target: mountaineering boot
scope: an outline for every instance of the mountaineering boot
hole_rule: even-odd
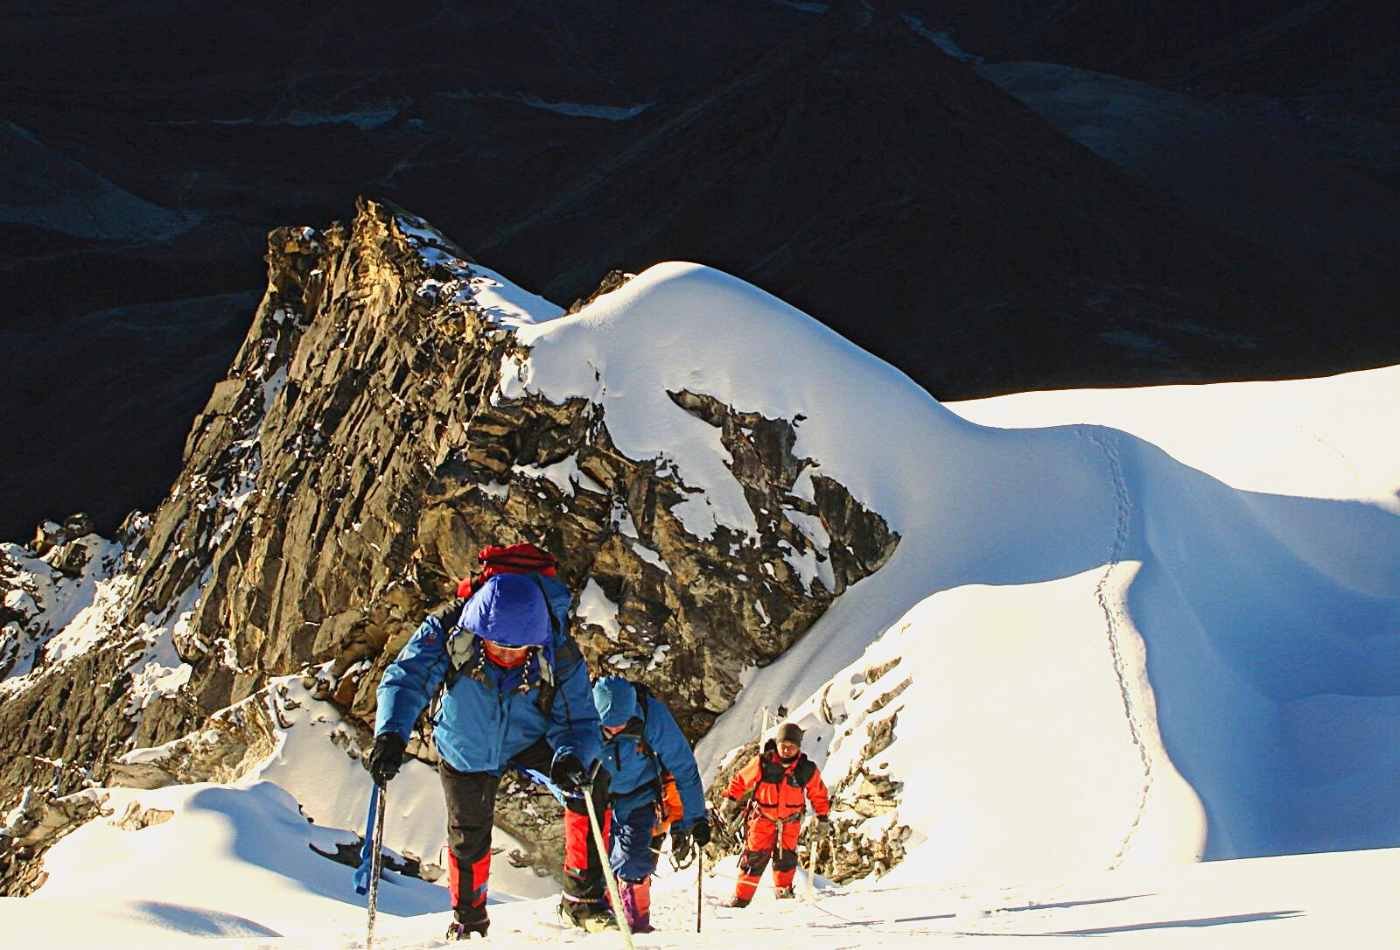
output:
[[[478,936],[485,940],[489,923],[484,922],[476,926],[469,926],[458,921],[454,921],[447,930],[445,937],[446,941],[466,941]]]
[[[775,897],[780,900],[787,899],[795,899],[795,894],[794,889],[790,886],[785,887],[779,887],[775,889]]]
[[[722,906],[739,909],[747,907],[751,901],[747,898],[743,898],[735,895],[722,902]]]
[[[621,889],[623,912],[632,933],[652,933],[654,929],[650,923],[649,909],[650,907],[649,880],[637,883],[624,882]]]
[[[565,924],[583,929],[591,933],[618,929],[617,921],[604,901],[579,901],[564,896],[561,900],[559,911],[561,919]]]
[[[457,941],[468,940],[475,936],[486,937],[489,924],[489,919],[484,906],[468,906],[455,909],[455,919],[449,926],[445,938],[449,941]]]

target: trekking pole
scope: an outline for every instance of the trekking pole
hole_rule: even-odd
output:
[[[628,950],[634,950],[631,931],[622,902],[619,889],[609,861],[607,846],[601,830],[590,787],[583,795],[587,810],[592,832],[616,919]]]
[[[386,809],[386,791],[381,786],[375,824],[370,885],[368,899],[368,925],[366,950],[373,950],[374,929],[377,913],[377,899],[382,870],[383,833]]]
[[[385,815],[385,788],[375,782],[370,804],[373,830],[368,846],[371,850],[369,857],[369,878],[367,882],[368,897],[367,902],[368,909],[366,950],[372,950],[374,943],[374,931],[377,913],[377,903],[378,887],[382,871],[382,846]],[[356,873],[358,892],[360,889],[360,872]]]
[[[704,858],[704,848],[700,846],[697,850],[697,894],[696,917],[696,930],[697,934],[701,932],[702,924],[703,890]]]

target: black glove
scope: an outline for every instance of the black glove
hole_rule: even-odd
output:
[[[834,830],[828,815],[817,816],[813,829],[818,840],[822,840],[828,838],[832,835]]]
[[[552,762],[550,770],[550,780],[564,792],[583,792],[591,783],[590,777],[578,757],[570,753],[558,757]]]
[[[739,814],[740,810],[740,804],[737,800],[730,798],[725,798],[722,803],[720,809],[721,820],[727,825],[732,825]]]
[[[385,785],[396,776],[402,765],[406,745],[405,740],[395,733],[386,733],[376,736],[367,764],[371,775],[377,785]]]
[[[701,818],[690,827],[689,831],[689,835],[698,846],[703,847],[709,844],[711,837],[711,827],[708,818]]]
[[[671,832],[671,846],[672,856],[675,861],[683,864],[689,857],[692,846],[692,839],[690,831],[677,828],[673,828]]]

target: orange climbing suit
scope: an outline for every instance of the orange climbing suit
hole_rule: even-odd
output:
[[[774,888],[791,888],[798,862],[796,848],[808,800],[817,816],[826,816],[830,809],[828,791],[821,778],[819,769],[803,753],[785,763],[771,746],[734,775],[725,793],[727,798],[738,801],[752,788],[753,794],[746,813],[745,850],[739,861],[740,875],[735,893],[735,898],[745,903],[754,898],[762,873],[772,858]]]

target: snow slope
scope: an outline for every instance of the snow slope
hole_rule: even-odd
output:
[[[614,442],[629,456],[665,458],[702,492],[687,503],[693,531],[754,524],[714,429],[670,403],[663,393],[685,389],[708,393],[740,410],[799,421],[794,451],[885,518],[905,538],[886,567],[847,592],[797,646],[750,681],[739,701],[700,746],[708,766],[754,733],[762,706],[797,705],[854,662],[887,630],[916,626],[904,655],[922,653],[937,675],[917,680],[920,720],[941,709],[902,781],[939,792],[915,830],[936,845],[947,873],[977,862],[1039,870],[1043,864],[1225,857],[1400,844],[1400,815],[1376,800],[1400,782],[1400,679],[1400,454],[1385,434],[1400,430],[1400,368],[1303,383],[1150,391],[1129,402],[1117,391],[1048,398],[1038,394],[955,410],[940,405],[904,376],[772,296],[712,269],[686,264],[660,264],[574,316],[522,328],[532,357],[513,371],[520,386],[558,400],[581,395],[601,403]],[[1007,813],[986,790],[1008,781],[1007,748],[1060,764],[1059,794],[1013,795],[1017,825],[1058,830],[1051,850],[1006,833]],[[1133,417],[1203,458],[1220,456],[1223,476],[1245,473],[1246,491],[1178,460],[1144,438],[1091,423],[1095,400]],[[1017,428],[1019,407],[1045,401],[1062,409],[1051,426]],[[1288,438],[1256,439],[1259,431],[1285,432]]]
[[[882,880],[821,889],[799,901],[777,903],[766,888],[745,911],[718,906],[735,879],[732,858],[705,879],[701,931],[697,934],[694,872],[665,879],[655,889],[653,919],[659,932],[635,938],[638,948],[728,948],[798,941],[806,948],[913,946],[1003,950],[1056,946],[1080,936],[1110,950],[1158,947],[1247,950],[1303,950],[1328,945],[1367,950],[1395,947],[1400,936],[1389,902],[1400,864],[1400,851],[1388,850],[1231,861],[1032,878],[1003,876],[951,882],[898,871]],[[101,950],[110,948],[233,947],[278,950],[365,947],[366,912],[349,887],[349,869],[313,857],[305,844],[322,834],[299,817],[289,796],[265,782],[240,789],[200,786],[140,794],[144,804],[175,809],[172,820],[142,831],[121,831],[95,822],[64,841],[50,860],[55,879],[32,898],[0,898],[0,920],[12,945]],[[449,920],[445,890],[388,874],[382,884],[374,947],[397,950],[438,947]],[[492,904],[492,945],[620,947],[618,934],[586,935],[559,927],[552,898]]]
[[[818,906],[757,903],[746,915],[709,906],[705,934],[687,936],[695,899],[685,880],[665,879],[657,915],[670,932],[638,941],[643,946],[741,945],[802,926],[804,944],[850,946],[946,939],[995,946],[1092,935],[1114,946],[1396,945],[1374,881],[1395,877],[1396,851],[1192,864],[1199,859],[1400,846],[1400,746],[1400,447],[1400,367],[1307,382],[1025,395],[943,407],[904,376],[770,295],[710,268],[676,263],[656,266],[574,315],[518,320],[530,359],[505,364],[502,394],[595,399],[621,452],[666,462],[695,492],[677,514],[698,534],[755,524],[714,429],[677,407],[665,393],[686,389],[797,424],[796,455],[815,460],[796,492],[818,471],[842,483],[904,538],[886,567],[848,590],[798,645],[759,671],[698,750],[706,771],[759,728],[761,710],[786,704],[809,729],[808,747],[832,783],[876,772],[901,786],[897,808],[862,825],[871,840],[908,827],[908,859],[888,876],[828,892]],[[358,946],[348,870],[308,855],[311,836],[359,826],[363,776],[347,756],[287,740],[275,758],[240,785],[132,793],[176,812],[167,824],[125,833],[94,822],[53,849],[53,879],[30,901],[0,901],[0,922],[39,935],[80,898],[121,934],[235,935],[245,945]],[[447,921],[425,885],[396,881],[386,896],[382,931],[388,946],[428,946]],[[435,790],[428,774],[394,783],[388,844],[431,849]],[[546,898],[493,908],[496,932],[520,942],[616,943],[554,932]],[[97,873],[60,849],[86,855],[158,853],[135,874]],[[878,727],[892,726],[886,747],[864,754]],[[712,899],[728,888],[725,866],[706,886]],[[501,875],[495,897],[529,885]],[[296,799],[318,825],[296,818]],[[860,820],[843,805],[837,820]]]

